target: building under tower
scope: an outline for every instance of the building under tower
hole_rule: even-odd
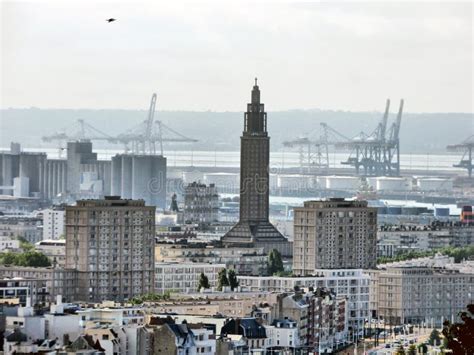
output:
[[[260,102],[260,91],[256,79],[251,96],[251,103],[247,104],[247,109],[244,120],[244,129],[241,139],[240,193],[240,220],[222,239],[223,244],[230,247],[246,246],[263,247],[266,253],[275,248],[284,256],[292,256],[292,250],[291,244],[269,221],[269,167],[270,139],[267,132],[267,115],[264,109],[264,104]]]

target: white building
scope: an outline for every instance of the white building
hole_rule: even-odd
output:
[[[155,293],[162,294],[168,291],[172,292],[185,293],[193,292],[197,291],[201,273],[204,273],[207,277],[211,287],[217,287],[217,277],[220,270],[225,269],[225,264],[188,263],[166,262],[155,263]]]
[[[207,329],[200,324],[199,325],[189,324],[188,323],[188,327],[192,330],[194,336],[194,340],[196,348],[196,354],[212,355],[216,354],[216,338],[211,330]]]
[[[0,252],[11,250],[19,249],[20,243],[18,239],[16,239],[4,236],[0,236]]]
[[[298,330],[298,324],[294,321],[290,319],[277,319],[270,325],[264,325],[267,337],[267,347],[275,347],[294,348],[300,345]]]
[[[287,292],[292,292],[296,286],[303,288],[314,287],[314,289],[326,287],[338,296],[346,297],[348,301],[348,325],[354,329],[362,329],[364,325],[364,321],[369,318],[369,294],[370,276],[361,269],[315,269],[315,276],[297,277],[257,276],[237,276],[241,287],[250,289],[252,291]]]
[[[474,303],[474,269],[467,263],[453,264],[454,259],[447,256],[438,255],[433,257],[422,258],[380,265],[378,266],[379,270],[372,270],[371,297],[371,307],[376,310],[378,317],[391,324],[419,324],[424,322],[438,326],[442,326],[444,320],[459,321],[458,314],[465,309],[467,305]]]
[[[39,251],[48,257],[52,265],[56,265],[61,267],[65,267],[66,262],[66,258],[65,253],[66,255],[65,247],[66,243],[65,239],[59,239],[55,240],[51,239],[46,239],[35,243],[35,249]]]
[[[58,239],[65,234],[65,209],[47,209],[43,211],[43,240],[52,239]]]

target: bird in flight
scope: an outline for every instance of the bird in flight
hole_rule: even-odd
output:
[[[106,20],[109,24],[110,23],[116,21],[116,19],[114,18],[110,18]]]

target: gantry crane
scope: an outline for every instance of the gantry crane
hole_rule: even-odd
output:
[[[362,132],[357,136],[348,141],[339,143],[335,146],[342,148],[346,148],[352,151],[349,157],[346,161],[341,162],[341,164],[355,167],[356,173],[368,176],[400,176],[400,143],[399,136],[403,111],[404,99],[401,100],[396,120],[392,124],[387,138],[387,127],[390,104],[390,100],[387,99],[384,115],[374,131],[370,134]]]
[[[474,135],[472,135],[459,144],[450,145],[446,146],[448,151],[459,151],[463,152],[460,162],[458,164],[454,164],[453,167],[467,169],[469,179],[472,178],[472,174],[474,169],[473,161],[474,139]]]
[[[329,146],[341,141],[347,141],[349,139],[326,124],[323,121],[320,125],[321,129],[318,137],[311,138],[311,133],[307,136],[297,138],[293,140],[283,142],[283,146],[291,148],[298,147],[299,151],[299,160],[301,173],[306,173],[310,174],[319,173],[327,173],[329,166]]]
[[[167,126],[160,121],[155,121],[154,118],[157,96],[155,92],[152,96],[148,113],[146,120],[138,125],[117,136],[112,136],[97,129],[83,120],[77,120],[77,128],[68,129],[51,135],[42,137],[42,140],[46,142],[56,141],[60,143],[79,140],[86,141],[105,141],[115,144],[123,144],[126,153],[131,152],[135,154],[156,154],[156,146],[158,142],[160,154],[163,155],[163,142],[197,142],[197,140],[185,136]]]

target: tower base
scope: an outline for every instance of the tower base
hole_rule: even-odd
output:
[[[283,257],[292,257],[292,243],[287,240],[269,221],[253,222],[245,222],[239,221],[221,240],[224,245],[228,247],[256,247],[263,248],[265,253],[269,253],[273,249],[278,250]]]

